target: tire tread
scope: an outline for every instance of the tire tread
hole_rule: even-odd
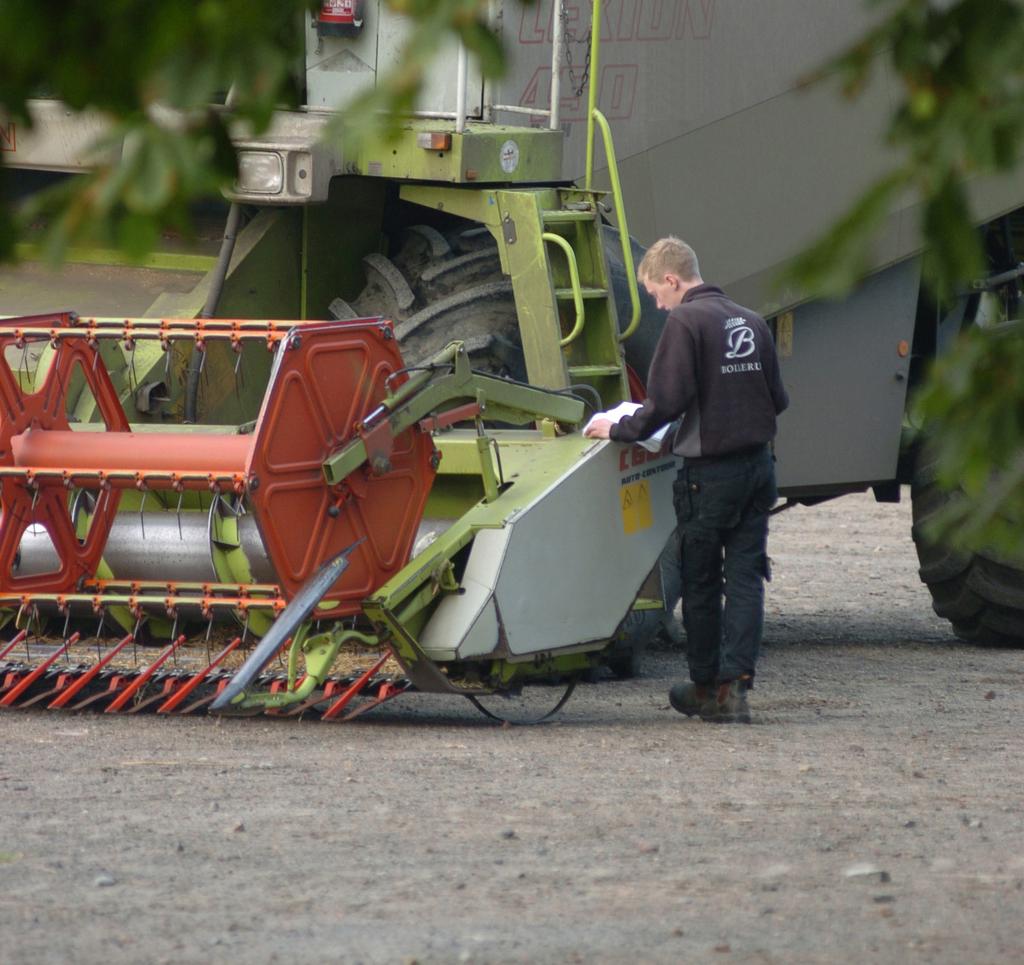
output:
[[[928,526],[951,498],[938,487],[934,465],[925,448],[916,466],[912,488],[913,537],[918,555],[920,576],[931,592],[935,614],[950,621],[957,637],[966,642],[982,646],[1007,647],[1024,647],[1024,568],[1018,568],[987,553],[969,553],[941,545],[926,536]]]

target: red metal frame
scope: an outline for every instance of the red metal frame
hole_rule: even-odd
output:
[[[0,707],[13,707],[18,699],[80,638],[80,634],[76,632],[70,637],[52,654],[44,661],[28,673],[16,684],[10,689],[0,701]]]
[[[361,690],[391,656],[391,652],[385,652],[378,661],[353,682],[342,694],[322,715],[322,720],[330,720],[339,717],[342,711]]]
[[[76,711],[83,710],[95,703],[115,696],[123,690],[133,679],[133,674],[129,673],[116,673],[111,676],[106,690],[91,695],[71,706],[69,710]]]
[[[389,394],[388,379],[392,389],[401,385],[403,363],[389,324],[373,321],[322,324],[305,329],[282,345],[254,435],[245,474],[250,479],[249,502],[268,553],[286,597],[291,598],[323,562],[360,540],[342,580],[328,592],[314,616],[332,618],[358,613],[365,598],[397,572],[408,559],[434,474],[432,439],[414,426],[395,439],[386,457],[378,466],[367,464],[334,487],[326,486],[322,467],[326,458],[360,434],[362,421]]]
[[[332,488],[325,482],[322,467],[327,457],[360,434],[364,417],[404,380],[403,365],[390,325],[378,319],[309,324],[231,321],[81,319],[67,314],[14,320],[0,330],[0,350],[44,339],[54,346],[54,358],[37,393],[24,392],[5,361],[0,368],[0,605],[25,605],[46,594],[77,600],[81,584],[96,574],[122,490],[129,487],[159,490],[206,489],[244,491],[287,602],[322,563],[357,541],[343,580],[329,592],[314,616],[335,618],[358,613],[362,600],[406,563],[435,473],[432,439],[416,426],[376,449],[380,457]],[[199,346],[205,338],[262,339],[278,347],[278,356],[255,431],[251,436],[206,438],[189,433],[132,434],[98,350],[100,338],[119,338],[130,350],[137,338],[169,338],[190,335]],[[46,527],[60,563],[54,572],[19,577],[13,574],[13,562],[26,528],[34,523]],[[72,432],[65,411],[65,391],[73,374],[81,372],[112,435]],[[80,542],[68,508],[69,490],[77,488],[98,493],[86,538]],[[237,610],[269,605],[238,593]],[[231,602],[216,596],[203,600],[204,611]],[[167,606],[180,605],[173,582],[168,583]],[[141,596],[125,605],[150,606],[154,599]],[[114,599],[101,589],[94,608]]]
[[[102,669],[130,643],[134,642],[134,634],[128,634],[83,675],[73,682],[66,688],[51,702],[47,705],[49,709],[57,709],[66,706],[70,701],[74,697],[93,681]]]
[[[165,349],[172,339],[191,338],[201,349],[207,340],[230,341],[234,346],[243,341],[262,341],[271,350],[294,329],[323,324],[318,321],[302,320],[118,318],[86,317],[68,312],[48,315],[25,316],[7,320],[6,325],[11,331],[17,346],[21,347],[31,341],[48,341],[54,344],[67,337],[83,338],[92,345],[99,338],[116,338],[130,350],[139,340],[159,340]]]
[[[243,637],[237,636],[213,659],[207,667],[201,670],[174,692],[157,710],[157,714],[173,713],[209,674],[213,670],[222,663],[224,659],[240,645]]]
[[[218,681],[213,694],[210,694],[201,698],[182,708],[178,713],[185,715],[202,708],[213,702],[220,694],[227,685],[229,681],[225,679]]]
[[[186,640],[186,636],[182,634],[164,649],[160,655],[128,686],[124,689],[106,709],[105,713],[117,713],[142,689],[152,676]]]
[[[0,650],[0,660],[6,658],[8,654],[12,652],[18,645],[24,641],[28,633],[28,629],[23,629],[17,633],[13,639],[9,642],[7,646]]]
[[[420,420],[419,425],[421,430],[425,432],[434,432],[453,425],[459,422],[475,418],[483,413],[479,401],[459,406]]]
[[[86,538],[80,542],[68,509],[68,491],[63,484],[43,485],[30,476],[0,478],[0,500],[4,509],[0,517],[0,583],[3,589],[24,592],[56,590],[72,587],[80,578],[95,574],[118,505],[119,493],[108,489],[101,491]],[[75,374],[85,379],[109,432],[128,433],[129,425],[105,366],[100,364],[98,348],[80,339],[59,342],[40,389],[35,392],[24,392],[4,356],[7,348],[20,342],[16,331],[0,331],[0,467],[15,466],[14,440],[28,432],[71,431],[64,405],[66,390]],[[60,562],[59,569],[46,573],[16,577],[11,570],[25,530],[34,523],[46,528]]]
[[[392,681],[384,681],[373,698],[361,704],[345,716],[331,718],[329,722],[348,722],[385,702],[395,698],[408,691],[411,687],[411,681],[396,682]]]
[[[163,615],[173,615],[176,609],[190,607],[197,609],[208,619],[215,610],[230,610],[244,618],[248,611],[270,611],[276,617],[288,604],[277,592],[277,587],[268,587],[272,594],[265,596],[242,594],[246,587],[235,584],[203,584],[200,592],[193,592],[197,584],[168,582],[164,583],[116,583],[112,581],[84,581],[82,593],[30,594],[0,593],[0,608],[16,608],[39,604],[52,604],[63,613],[71,605],[90,606],[98,614],[106,605],[124,606],[136,615],[148,609]],[[163,592],[147,594],[141,591],[146,588],[157,589]],[[253,589],[269,589],[263,585],[254,585]],[[216,594],[216,590],[224,590],[224,595]]]

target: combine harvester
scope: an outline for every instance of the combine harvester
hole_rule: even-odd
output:
[[[530,682],[565,681],[564,703],[578,674],[596,666],[632,606],[674,523],[670,499],[675,457],[653,457],[638,473],[614,446],[585,439],[577,430],[585,409],[580,399],[475,372],[460,341],[413,369],[404,368],[390,322],[377,319],[316,322],[80,318],[66,314],[9,319],[0,331],[5,364],[0,364],[0,476],[4,511],[0,521],[0,606],[21,630],[0,652],[0,706],[182,714],[206,707],[219,712],[320,713],[324,720],[348,719],[410,689],[468,696],[486,713],[479,697],[516,692]],[[275,356],[258,419],[243,432],[224,427],[129,425],[105,360],[150,341],[169,354],[180,339],[205,352],[213,342],[264,344]],[[354,675],[330,676],[339,652],[352,646],[381,652],[371,667]],[[208,641],[225,622],[241,629],[215,657]],[[26,389],[26,372],[11,369],[10,358],[37,354],[45,348]],[[235,672],[223,669],[231,653],[261,637]],[[58,640],[34,638],[42,621],[64,628]],[[377,673],[392,655],[404,672],[398,680]],[[74,423],[74,410],[94,405],[98,422]],[[286,654],[286,673],[267,673],[278,652]],[[492,430],[491,422],[538,428]],[[158,651],[139,646],[167,639]]]
[[[642,392],[629,366],[645,372],[662,318],[642,310],[621,191],[592,188],[596,134],[614,171],[610,128],[590,92],[588,172],[581,188],[565,180],[557,83],[541,127],[503,126],[465,102],[475,81],[460,50],[457,91],[443,62],[439,98],[457,101],[455,112],[426,111],[406,124],[396,144],[370,146],[348,160],[314,144],[326,117],[312,109],[318,83],[352,77],[322,70],[321,46],[340,56],[366,56],[384,21],[340,38],[309,20],[309,111],[281,118],[264,140],[241,140],[237,201],[271,202],[243,231],[243,253],[226,251],[204,287],[224,290],[220,311],[243,302],[239,315],[259,315],[244,289],[279,305],[298,291],[297,315],[335,318],[334,322],[168,317],[200,314],[193,295],[162,295],[144,318],[81,318],[71,313],[9,318],[1,324],[0,610],[15,633],[0,649],[0,706],[123,711],[319,714],[328,720],[348,718],[410,689],[467,696],[492,717],[482,697],[520,694],[525,684],[564,685],[560,708],[578,677],[607,664],[620,677],[635,672],[644,638],[664,606],[659,559],[675,526],[670,491],[677,460],[583,438],[584,411],[610,408]],[[66,169],[50,152],[46,102],[39,102],[41,142],[23,144],[15,166]],[[374,652],[373,665],[349,673],[337,668],[340,652]],[[560,76],[564,43],[553,43],[551,77]],[[389,658],[401,666],[401,677],[382,673]],[[282,266],[301,264],[299,287]],[[588,43],[593,65],[598,64],[599,36]],[[366,269],[362,290],[350,267]],[[343,298],[327,295],[341,278]]]
[[[396,142],[354,145],[324,136],[334,118],[400,57],[409,24],[385,4],[325,4],[306,20],[303,106],[278,112],[264,134],[232,128],[240,168],[220,253],[159,252],[166,282],[158,295],[101,251],[86,251],[58,285],[4,285],[0,314],[19,315],[68,308],[118,318],[28,317],[1,324],[0,603],[10,635],[0,646],[0,707],[315,712],[333,720],[411,688],[482,698],[572,678],[603,663],[627,676],[673,595],[657,562],[674,525],[670,494],[675,459],[582,438],[583,408],[608,409],[639,395],[664,316],[637,289],[627,218],[645,241],[679,232],[699,250],[706,277],[770,320],[791,401],[776,444],[780,493],[792,507],[865,490],[893,502],[910,486],[922,577],[957,636],[984,645],[1024,645],[1024,573],[994,553],[958,551],[933,542],[925,525],[947,502],[922,451],[909,406],[931,360],[949,349],[960,331],[1020,317],[1024,199],[1020,177],[966,181],[989,255],[988,272],[948,311],[937,311],[923,287],[912,197],[890,210],[863,281],[845,300],[822,302],[770,287],[780,268],[891,164],[881,134],[903,82],[881,64],[858,102],[842,106],[831,89],[805,90],[799,79],[863,35],[874,14],[847,0],[797,0],[776,6],[705,0],[647,4],[495,1],[491,6],[511,57],[506,77],[486,84],[461,49],[443,50]],[[30,179],[80,173],[100,122],[46,98],[32,102],[33,130],[0,126],[5,166]],[[124,280],[101,306],[90,273],[96,265]],[[338,655],[349,650],[379,654],[357,674]],[[390,653],[404,676],[383,672]]]

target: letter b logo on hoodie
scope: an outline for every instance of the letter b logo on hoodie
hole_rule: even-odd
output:
[[[739,328],[735,328],[728,332],[727,337],[728,350],[725,354],[726,359],[741,359],[753,354],[756,348],[753,330],[745,326]]]

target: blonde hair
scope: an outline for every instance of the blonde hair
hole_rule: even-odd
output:
[[[640,282],[651,281],[659,284],[669,272],[677,276],[684,282],[699,280],[701,276],[697,257],[691,246],[674,236],[667,236],[653,243],[643,257],[637,269],[637,277]]]

